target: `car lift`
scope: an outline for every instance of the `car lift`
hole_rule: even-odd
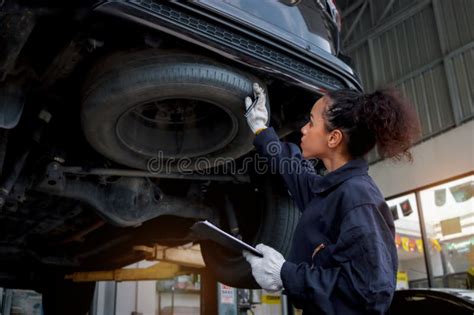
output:
[[[117,281],[161,280],[162,279],[172,278],[178,275],[193,273],[197,269],[205,267],[201,254],[199,245],[172,247],[168,247],[157,245],[152,247],[140,245],[132,247],[134,251],[145,253],[145,259],[151,261],[156,260],[160,261],[147,268],[133,268],[99,271],[77,272],[68,275],[64,278],[73,280],[74,282]]]
[[[66,279],[70,279],[75,282],[117,281],[159,280],[172,278],[179,275],[194,273],[201,273],[201,314],[217,314],[217,281],[204,269],[205,265],[201,253],[199,245],[188,244],[177,247],[167,247],[158,245],[150,246],[141,245],[132,247],[134,251],[143,253],[147,261],[160,261],[148,268],[133,268],[83,272],[76,272],[65,276]]]

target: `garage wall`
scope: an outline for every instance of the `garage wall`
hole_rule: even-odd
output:
[[[412,100],[417,111],[422,125],[422,142],[427,140],[471,120],[474,116],[474,18],[474,1],[468,0],[445,1],[441,0],[374,0],[352,1],[338,1],[343,13],[343,30],[342,34],[344,51],[353,58],[355,66],[367,91],[371,91],[380,86],[391,85],[398,87]],[[369,157],[369,161],[373,163],[381,159],[374,150]]]
[[[369,169],[369,174],[375,181],[386,198],[405,192],[414,190],[420,187],[474,171],[474,119],[456,128],[451,130],[418,145],[412,149],[413,163],[399,163],[388,160],[384,160],[371,165]]]

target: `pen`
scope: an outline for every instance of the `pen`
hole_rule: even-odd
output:
[[[255,106],[257,102],[258,98],[255,98],[255,99],[246,111],[244,115],[245,117],[249,117],[248,116],[250,112]]]

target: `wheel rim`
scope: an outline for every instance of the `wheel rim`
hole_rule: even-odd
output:
[[[151,156],[160,156],[164,158],[195,157],[205,155],[223,148],[233,140],[237,133],[237,121],[234,115],[224,107],[203,100],[189,99],[161,99],[151,101],[133,106],[118,119],[116,127],[116,134],[121,143],[130,150],[142,155]]]

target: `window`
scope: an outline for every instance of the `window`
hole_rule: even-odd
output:
[[[395,242],[396,242],[399,264],[397,279],[397,289],[416,287],[416,283],[426,282],[427,276],[425,261],[423,253],[423,245],[421,236],[418,211],[416,203],[416,195],[413,193],[393,199],[387,201],[394,219],[396,230],[396,235]]]
[[[431,269],[432,287],[465,288],[473,288],[474,270],[474,175],[465,177],[399,197],[387,200],[391,212],[394,219],[396,230],[396,237],[395,242],[398,250],[399,264],[397,288],[415,288],[428,287],[428,276],[426,268],[426,259]],[[425,231],[426,235],[421,236],[419,210],[423,213]],[[428,252],[424,254],[423,237],[428,243],[426,247]],[[417,205],[417,194],[421,205],[421,210]]]
[[[434,280],[433,287],[443,287],[466,288],[470,285],[467,282],[467,275],[470,268],[474,266],[474,196],[474,176],[469,176],[434,187],[420,191],[420,196],[425,222],[427,237],[437,241],[440,247],[438,251],[431,252],[430,257]]]

